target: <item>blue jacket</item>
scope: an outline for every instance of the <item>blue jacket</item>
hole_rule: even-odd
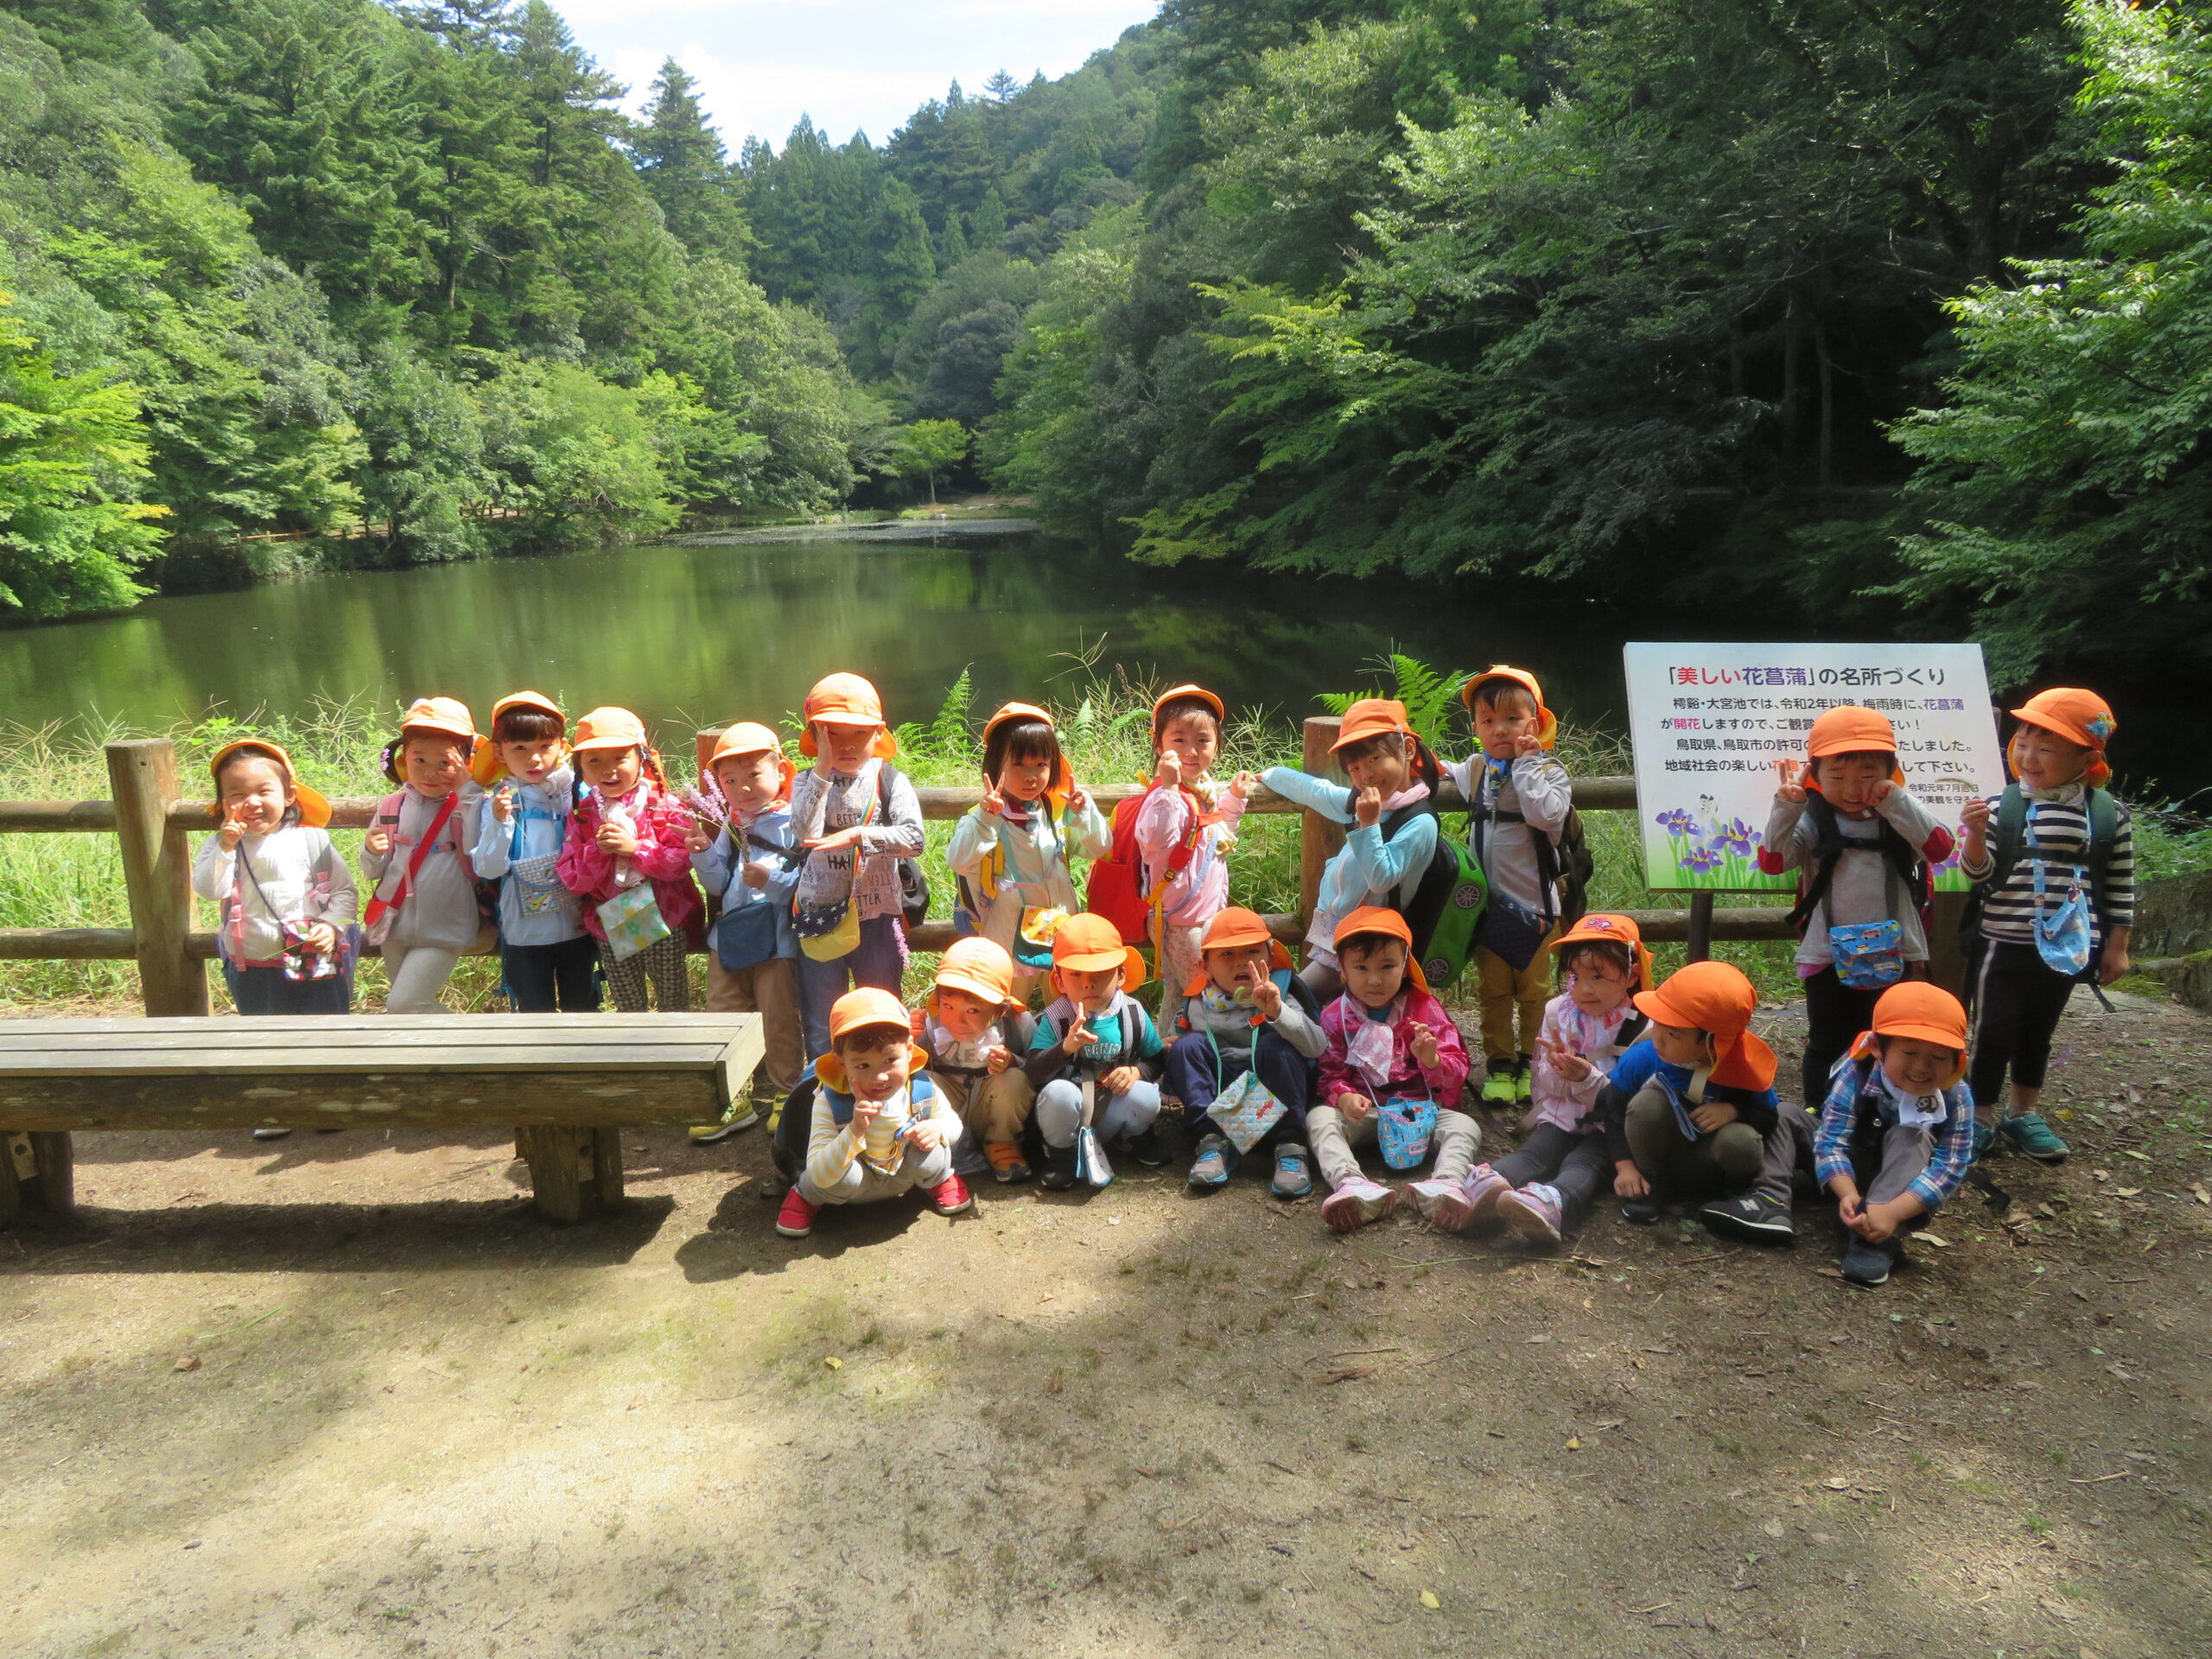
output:
[[[1649,1037],[1636,1042],[1616,1061],[1597,1105],[1604,1121],[1611,1157],[1617,1163],[1630,1158],[1624,1128],[1627,1103],[1648,1083],[1656,1082],[1666,1094],[1673,1108],[1677,1128],[1687,1140],[1695,1141],[1702,1135],[1688,1117],[1688,1093],[1694,1077],[1690,1070],[1662,1061]],[[1735,1106],[1739,1119],[1764,1136],[1777,1122],[1780,1103],[1773,1088],[1756,1091],[1708,1081],[1702,1095],[1705,1103],[1726,1103]]]
[[[469,855],[476,876],[499,883],[499,932],[504,946],[524,947],[559,944],[584,935],[581,905],[552,873],[549,887],[528,887],[511,873],[517,861],[559,856],[564,841],[572,798],[572,772],[563,766],[535,785],[510,779],[515,796],[513,817],[504,824],[497,818],[488,793],[479,804],[475,839]]]
[[[779,806],[760,814],[748,825],[727,827],[709,848],[692,855],[691,864],[703,890],[715,898],[719,906],[716,930],[736,910],[763,904],[774,906],[777,913],[776,956],[794,958],[801,953],[791,924],[792,899],[798,879],[796,871],[785,872],[781,855],[795,844],[789,808]],[[736,878],[745,863],[760,866],[768,872],[767,886],[756,889]],[[735,837],[745,838],[741,858]],[[777,851],[767,850],[756,842],[766,842]]]

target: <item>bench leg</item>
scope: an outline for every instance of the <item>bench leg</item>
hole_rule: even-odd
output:
[[[15,1224],[27,1207],[39,1207],[57,1217],[65,1217],[73,1212],[73,1153],[70,1135],[66,1132],[0,1131],[0,1228]]]
[[[573,1224],[620,1204],[623,1195],[620,1129],[531,1127],[518,1130],[518,1147],[531,1172],[537,1209],[546,1219],[561,1224]]]

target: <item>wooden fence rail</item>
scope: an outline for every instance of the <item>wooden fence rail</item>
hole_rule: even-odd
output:
[[[0,929],[0,960],[127,960],[137,963],[144,1012],[154,1016],[204,1015],[210,1010],[205,963],[216,955],[213,932],[194,931],[190,834],[213,831],[215,803],[182,795],[174,744],[163,738],[111,742],[105,749],[113,798],[78,802],[0,802],[0,834],[111,833],[118,836],[131,925],[129,928]],[[1694,957],[1704,955],[1711,941],[1787,938],[1786,912],[1772,907],[1715,907],[1712,894],[1697,894],[1689,908],[1630,912],[1649,940],[1688,942]],[[1294,944],[1301,939],[1324,865],[1343,839],[1341,828],[1307,812],[1301,828],[1301,913],[1268,918],[1277,935]],[[1583,811],[1634,811],[1637,798],[1631,777],[1599,776],[1574,779],[1574,804]],[[981,801],[980,788],[918,787],[925,819],[956,820]],[[1308,771],[1325,772],[1338,722],[1331,716],[1305,722],[1304,751]],[[366,829],[381,797],[334,798],[332,827]],[[911,942],[918,950],[941,950],[951,939],[951,923],[934,920],[917,930]],[[1294,803],[1262,789],[1247,808],[1262,815],[1299,812]],[[1141,791],[1138,785],[1098,785],[1092,792],[1105,808]],[[1448,785],[1439,804],[1449,811],[1466,804]]]

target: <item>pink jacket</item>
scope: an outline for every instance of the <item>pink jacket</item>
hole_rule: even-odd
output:
[[[664,790],[645,778],[620,803],[635,820],[639,846],[632,858],[633,867],[652,881],[662,916],[672,931],[680,931],[703,914],[703,905],[692,879],[690,856],[684,840],[691,816]],[[583,924],[594,938],[606,938],[595,906],[615,895],[615,859],[598,848],[596,836],[604,821],[601,798],[595,794],[583,800],[570,818],[566,841],[559,858],[558,873],[564,886],[584,899]]]
[[[1205,926],[1228,904],[1229,880],[1224,842],[1232,842],[1246,804],[1224,785],[1211,787],[1217,798],[1212,810],[1222,820],[1201,832],[1188,865],[1168,881],[1160,912],[1165,925],[1174,926]],[[1195,817],[1190,799],[1180,791],[1164,787],[1154,790],[1142,802],[1134,828],[1142,861],[1142,881],[1147,891],[1158,880],[1191,832]]]
[[[1649,1026],[1625,1001],[1608,1019],[1595,1020],[1578,1011],[1569,994],[1561,993],[1548,1001],[1541,1024],[1537,1051],[1531,1067],[1532,1108],[1528,1122],[1545,1122],[1572,1134],[1596,1134],[1603,1126],[1590,1115],[1617,1059]],[[1564,1078],[1548,1058],[1548,1044],[1558,1040],[1592,1062],[1590,1076],[1573,1084]]]
[[[1379,1092],[1382,1098],[1401,1094],[1433,1097],[1440,1109],[1458,1109],[1471,1064],[1459,1029],[1432,994],[1408,983],[1389,1013],[1394,1044],[1390,1077]],[[1346,996],[1339,996],[1322,1010],[1321,1023],[1328,1045],[1319,1061],[1322,1104],[1332,1104],[1338,1094],[1350,1092],[1376,1099],[1378,1093],[1369,1079],[1351,1069],[1346,1052],[1345,1020],[1366,1020],[1367,1011]],[[1423,1068],[1413,1058],[1409,1039],[1415,1025],[1428,1027],[1438,1037],[1438,1058],[1433,1069]]]

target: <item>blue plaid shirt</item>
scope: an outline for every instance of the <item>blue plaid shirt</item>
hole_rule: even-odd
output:
[[[1815,1137],[1815,1176],[1823,1187],[1838,1174],[1855,1177],[1851,1154],[1853,1138],[1862,1121],[1886,1128],[1897,1123],[1896,1107],[1873,1077],[1877,1061],[1857,1061],[1847,1056],[1832,1074],[1832,1087],[1821,1110]],[[1925,1130],[1931,1141],[1928,1165],[1909,1185],[1928,1214],[1934,1214],[1961,1185],[1973,1160],[1974,1109],[1969,1090],[1961,1083],[1944,1091],[1945,1121]]]

